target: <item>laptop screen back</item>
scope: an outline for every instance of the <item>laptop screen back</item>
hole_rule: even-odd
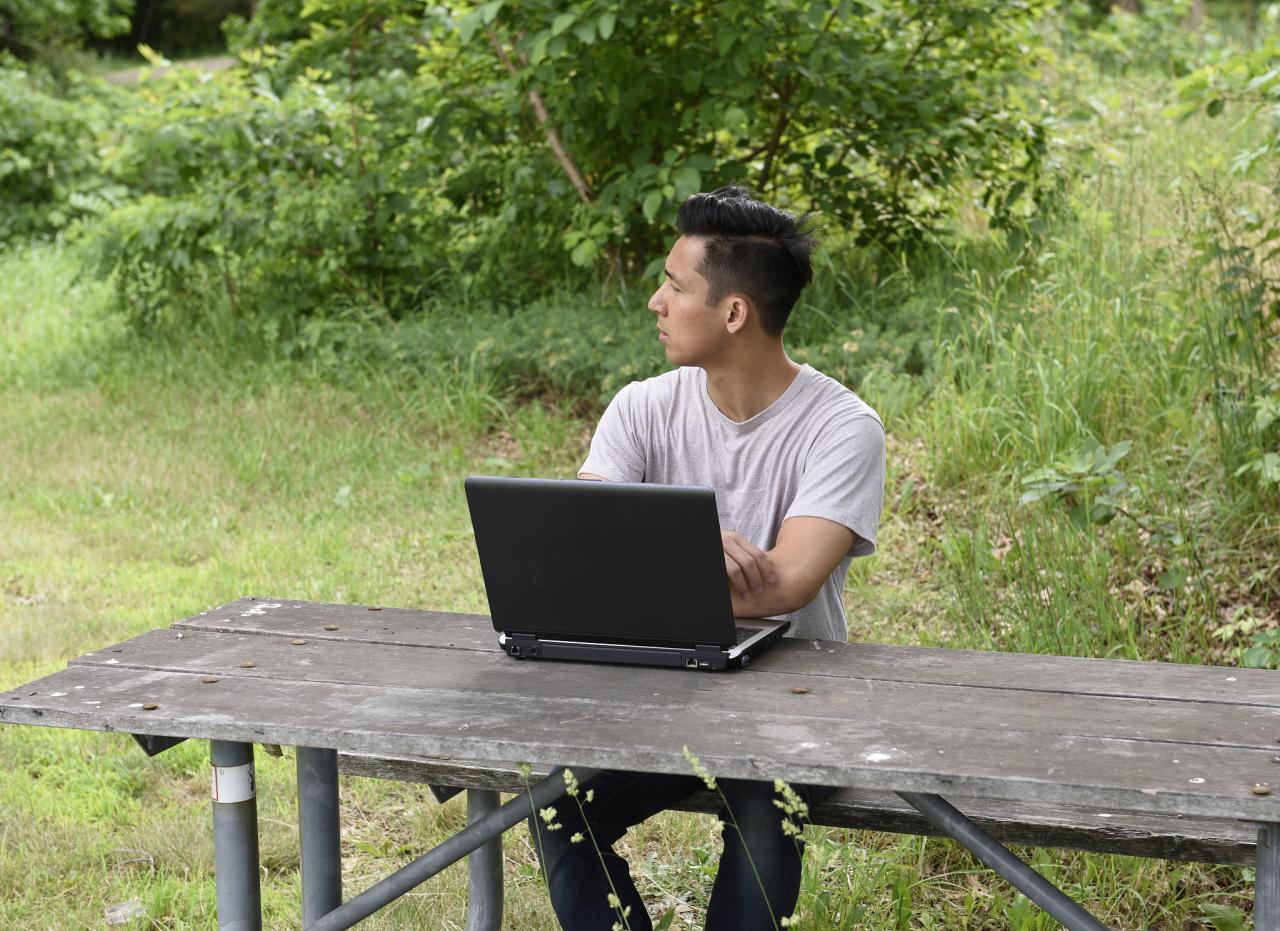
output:
[[[619,642],[732,644],[736,637],[713,490],[701,487],[563,480],[468,477],[465,487],[494,628],[505,633],[533,633],[545,638],[596,639]]]

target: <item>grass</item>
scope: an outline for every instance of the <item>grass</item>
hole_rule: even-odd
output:
[[[1081,170],[1067,211],[1042,238],[1016,250],[980,233],[876,278],[841,260],[822,268],[795,354],[840,374],[885,416],[890,438],[887,494],[878,555],[855,564],[846,591],[852,639],[1191,661],[1235,662],[1243,645],[1226,623],[1242,614],[1275,625],[1280,589],[1274,558],[1280,527],[1272,498],[1224,481],[1199,328],[1201,292],[1183,271],[1189,218],[1180,185],[1193,169],[1224,174],[1223,139],[1195,122],[1173,130],[1138,86],[1115,85],[1090,131],[1108,150]],[[442,317],[326,343],[302,362],[198,332],[180,340],[138,340],[111,313],[105,287],[77,279],[74,252],[55,243],[0,254],[0,690],[56,670],[70,657],[250,593],[467,611],[485,608],[460,488],[468,471],[569,476],[582,459],[609,371],[592,357],[600,334],[623,329],[617,309],[578,302],[558,318],[556,298],[526,316]],[[0,927],[100,927],[106,906],[139,897],[146,915],[135,927],[202,928],[214,926],[206,757],[194,743],[147,760],[121,736],[0,727]],[[1049,929],[1053,923],[952,844],[931,839],[810,828],[800,928]],[[1028,849],[1029,858],[1112,927],[1207,929],[1206,905],[1249,907],[1252,880],[1237,869]],[[343,777],[344,882],[348,891],[364,888],[463,823],[460,803],[437,805],[421,787]],[[632,831],[625,842],[643,894],[679,928],[700,926],[719,845],[705,818],[670,812]],[[1021,479],[1075,449],[1088,437],[1135,445],[1119,466],[1135,490],[1125,504],[1136,517],[1168,520],[1183,540],[1162,542],[1127,517],[1080,529],[1053,502],[1020,505]],[[291,760],[259,754],[264,906],[270,928],[296,922],[297,843]],[[368,923],[373,928],[463,926],[465,873],[455,867]],[[554,927],[526,834],[516,831],[507,841],[507,925],[525,930]],[[616,358],[657,350],[619,333]]]

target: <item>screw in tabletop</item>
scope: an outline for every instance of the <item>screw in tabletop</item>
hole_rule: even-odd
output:
[[[243,668],[254,668],[257,664],[251,660],[244,660],[239,665]]]
[[[1254,795],[1263,796],[1271,794],[1271,788],[1269,784],[1261,783],[1257,783],[1252,786],[1251,791]]]

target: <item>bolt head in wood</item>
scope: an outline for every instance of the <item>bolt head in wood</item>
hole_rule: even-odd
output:
[[[292,645],[303,645],[308,642],[304,639],[293,639],[291,642]]]
[[[1263,796],[1270,795],[1272,790],[1268,784],[1263,783],[1259,783],[1252,786],[1251,791],[1254,795]]]
[[[205,684],[212,684],[218,682],[219,678],[215,676],[206,676],[201,678],[201,682]]]
[[[337,625],[329,624],[324,626],[323,630],[330,631],[334,631],[338,630]]]
[[[368,609],[370,611],[378,611],[382,610],[382,606],[369,606]]]
[[[801,686],[793,687],[790,691],[794,694],[806,694],[810,691],[808,688]]]
[[[159,706],[154,703],[144,703],[141,708],[148,711],[152,710],[156,710]]]
[[[239,665],[243,668],[254,668],[257,664],[251,660],[244,660]]]

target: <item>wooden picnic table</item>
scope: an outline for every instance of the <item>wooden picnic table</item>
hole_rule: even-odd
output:
[[[689,774],[686,747],[715,775],[894,791],[1015,882],[1035,882],[991,847],[942,796],[1093,807],[1101,818],[1143,813],[1246,822],[1258,826],[1255,928],[1280,931],[1280,675],[1270,671],[801,640],[786,640],[745,670],[726,673],[513,660],[501,652],[487,616],[247,598],[72,660],[67,669],[0,695],[0,721],[132,733],[153,753],[180,738],[209,739],[220,801],[213,804],[220,927],[257,927],[256,827],[251,776],[253,742],[298,746],[303,853],[304,924],[316,928],[350,927],[361,903],[392,894],[487,843],[530,811],[528,798],[486,806],[448,850],[431,853],[415,875],[395,876],[339,908],[336,753],[571,766],[580,776],[597,767]],[[1102,928],[1043,880],[1032,896],[1070,928]],[[534,790],[534,804],[544,804],[564,790],[555,775]]]

